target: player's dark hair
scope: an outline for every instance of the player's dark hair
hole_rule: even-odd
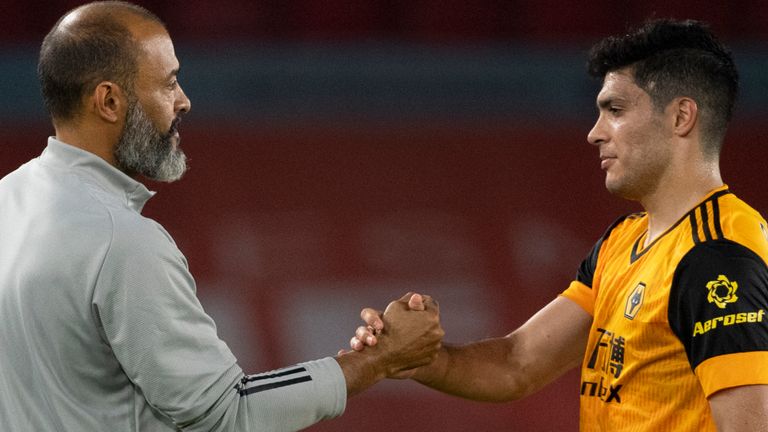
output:
[[[716,155],[720,152],[728,124],[731,118],[738,91],[738,74],[730,50],[721,43],[704,23],[691,20],[678,21],[666,19],[651,20],[626,35],[609,37],[596,44],[590,51],[588,67],[590,75],[603,79],[607,73],[629,67],[633,74],[635,83],[649,94],[656,110],[662,110],[676,97],[685,96],[694,99],[697,103],[702,124],[703,151],[709,155]]]
[[[138,67],[137,60],[139,48],[125,22],[125,13],[133,14],[139,17],[162,24],[161,20],[155,15],[142,7],[121,1],[106,1],[93,3],[74,9],[60,18],[44,39],[40,51],[38,66],[38,75],[45,105],[54,120],[71,120],[78,114],[83,96],[94,89],[100,81],[111,81],[121,86],[127,93],[132,94]],[[73,22],[67,22],[66,18],[73,12],[82,8],[86,10],[90,8],[95,9],[95,13],[88,13]]]

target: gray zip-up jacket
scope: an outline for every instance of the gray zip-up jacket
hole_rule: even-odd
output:
[[[92,154],[51,138],[43,154],[0,180],[0,431],[134,431],[294,431],[342,413],[346,403],[346,388],[342,372],[335,359],[327,358],[257,375],[244,375],[226,344],[217,337],[215,326],[195,296],[195,283],[182,253],[162,226],[139,213],[152,194],[146,187]]]

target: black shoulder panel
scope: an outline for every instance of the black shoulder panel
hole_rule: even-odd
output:
[[[693,369],[706,359],[719,355],[753,351],[768,351],[768,268],[763,260],[747,247],[729,240],[714,240],[700,243],[692,248],[679,263],[674,275],[669,297],[668,319],[671,327],[685,347],[689,361]]]

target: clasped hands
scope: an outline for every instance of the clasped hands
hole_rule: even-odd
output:
[[[366,325],[358,327],[350,341],[350,348],[355,351],[376,351],[380,354],[388,378],[410,378],[416,368],[432,363],[438,355],[444,333],[439,320],[439,305],[429,296],[410,292],[399,299],[390,303],[383,313],[372,308],[363,309],[360,316]]]

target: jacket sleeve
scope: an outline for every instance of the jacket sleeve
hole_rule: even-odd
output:
[[[245,376],[228,347],[217,335],[214,322],[204,311],[195,293],[195,283],[187,267],[186,260],[164,229],[151,220],[143,218],[137,221],[115,221],[112,240],[97,281],[93,302],[107,344],[111,347],[124,372],[150,406],[182,430],[199,431],[289,431],[301,429],[323,419],[341,415],[346,402],[346,387],[341,369],[332,357],[269,373]]]

